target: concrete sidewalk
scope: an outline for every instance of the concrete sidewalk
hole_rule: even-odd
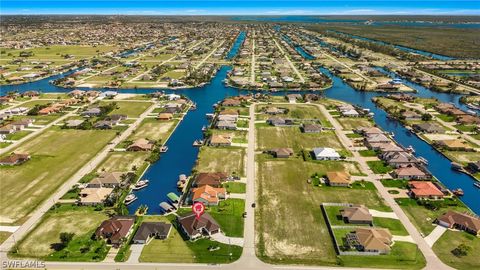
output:
[[[424,238],[427,243],[431,248],[437,240],[447,231],[447,228],[437,225],[433,231],[427,236]]]

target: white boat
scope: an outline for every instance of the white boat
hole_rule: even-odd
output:
[[[136,200],[137,200],[137,198],[134,194],[130,194],[126,196],[125,201],[125,205],[129,205],[130,204]]]
[[[406,150],[411,153],[414,154],[415,152],[414,148],[410,145],[410,146],[407,147]]]
[[[426,159],[422,157],[418,157],[417,159],[421,162],[426,165],[428,165],[428,160],[426,160]]]
[[[137,182],[132,189],[135,190],[139,190],[147,186],[148,186],[149,182],[149,180],[141,180]]]
[[[166,146],[162,146],[160,149],[160,152],[163,153],[167,152],[168,150],[168,146],[164,145]]]

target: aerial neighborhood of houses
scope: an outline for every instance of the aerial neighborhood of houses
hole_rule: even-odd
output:
[[[47,268],[85,268],[87,262],[98,268],[168,268],[243,267],[257,269],[316,267],[364,267],[386,269],[478,269],[480,249],[480,130],[478,77],[459,78],[452,73],[478,73],[480,62],[474,59],[436,59],[434,54],[413,53],[406,48],[351,35],[340,31],[320,30],[300,24],[264,22],[225,22],[226,18],[173,18],[105,16],[60,17],[31,24],[9,18],[2,28],[0,76],[0,259],[20,261],[30,258],[44,262]]]

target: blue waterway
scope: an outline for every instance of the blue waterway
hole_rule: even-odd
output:
[[[290,37],[284,34],[282,34],[282,38],[290,45],[305,59],[310,60],[314,60],[315,58],[315,57],[306,51],[301,45],[295,44],[293,42]]]
[[[407,130],[402,124],[395,120],[388,118],[386,112],[381,109],[377,108],[371,99],[376,96],[387,95],[382,93],[364,92],[356,91],[338,77],[335,76],[325,68],[321,68],[322,72],[332,78],[333,82],[333,87],[325,91],[325,95],[328,97],[359,105],[365,108],[369,108],[374,114],[374,120],[382,129],[395,134],[395,140],[402,145],[406,147],[410,145],[415,149],[417,156],[421,156],[427,159],[429,163],[427,167],[432,174],[451,190],[459,188],[464,189],[465,195],[460,199],[477,214],[480,214],[480,189],[475,188],[473,184],[475,180],[470,176],[451,169],[450,161],[431,146]],[[414,88],[418,91],[417,96],[424,97],[434,97],[444,102],[452,102],[457,106],[466,109],[464,105],[459,102],[461,95],[437,93],[429,90],[419,85],[403,80],[405,84]]]
[[[141,203],[149,206],[149,213],[160,213],[159,202],[167,200],[166,193],[175,192],[178,175],[183,173],[189,175],[195,163],[199,149],[192,147],[193,141],[202,137],[201,126],[208,124],[204,114],[213,111],[212,105],[225,97],[247,93],[224,86],[222,82],[230,68],[222,67],[211,83],[203,87],[180,90],[165,90],[169,93],[174,92],[184,94],[197,104],[197,110],[189,112],[167,142],[169,152],[162,154],[160,160],[153,164],[147,171],[144,177],[150,180],[150,185],[146,188],[137,192],[138,199],[128,207],[132,213]],[[474,179],[467,175],[450,169],[450,161],[429,145],[406,130],[398,121],[389,119],[384,111],[376,107],[370,98],[385,94],[379,93],[356,91],[326,69],[320,68],[322,72],[332,78],[333,86],[325,91],[325,96],[369,108],[374,114],[375,122],[386,131],[395,133],[395,139],[404,146],[412,145],[415,149],[418,156],[426,158],[429,162],[428,168],[444,185],[450,189],[462,188],[466,194],[460,199],[476,213],[480,215],[480,190],[473,187]],[[48,81],[62,76],[59,75],[31,83],[14,86],[0,86],[0,95],[16,90],[23,92],[29,90],[41,90],[45,92],[67,92],[71,90],[50,85]],[[418,92],[416,95],[424,97],[434,97],[444,102],[451,102],[461,108],[466,109],[464,105],[458,102],[461,95],[433,92],[425,88],[410,82],[404,81],[408,85],[415,88]],[[151,93],[159,89],[122,89],[121,93]],[[278,96],[284,93],[273,93]],[[397,75],[389,73],[393,78]]]
[[[405,52],[408,52],[417,54],[432,58],[433,59],[445,61],[452,60],[456,59],[456,58],[448,56],[433,53],[425,51],[415,49],[399,45],[389,43],[377,40],[364,37],[351,34],[338,31],[329,30],[336,33],[342,34],[355,39],[367,41],[383,45],[390,45],[396,48]]]
[[[370,24],[365,24],[368,20],[340,19],[333,19],[320,17],[310,16],[237,16],[231,18],[232,20],[245,21],[275,22],[302,23],[315,23],[322,24],[337,23],[357,25],[361,24],[362,25],[375,27],[376,26],[390,26],[388,25],[397,26],[420,27],[428,27],[451,28],[463,28],[467,29],[472,28],[480,28],[480,23],[451,23],[435,22],[407,21],[375,21]]]
[[[238,53],[246,37],[246,32],[242,31],[243,32],[240,32],[231,48],[226,57],[226,59],[230,60],[231,59],[235,57]]]

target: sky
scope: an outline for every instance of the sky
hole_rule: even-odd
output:
[[[42,0],[0,0],[0,15],[15,14],[106,14],[112,15],[116,14],[135,15],[377,15],[382,14],[405,15],[480,15],[480,0],[426,0],[422,1],[414,0],[376,0],[372,1],[350,0],[309,0],[305,1],[267,0],[163,0],[140,0],[136,1],[126,0],[52,0],[48,1]]]

